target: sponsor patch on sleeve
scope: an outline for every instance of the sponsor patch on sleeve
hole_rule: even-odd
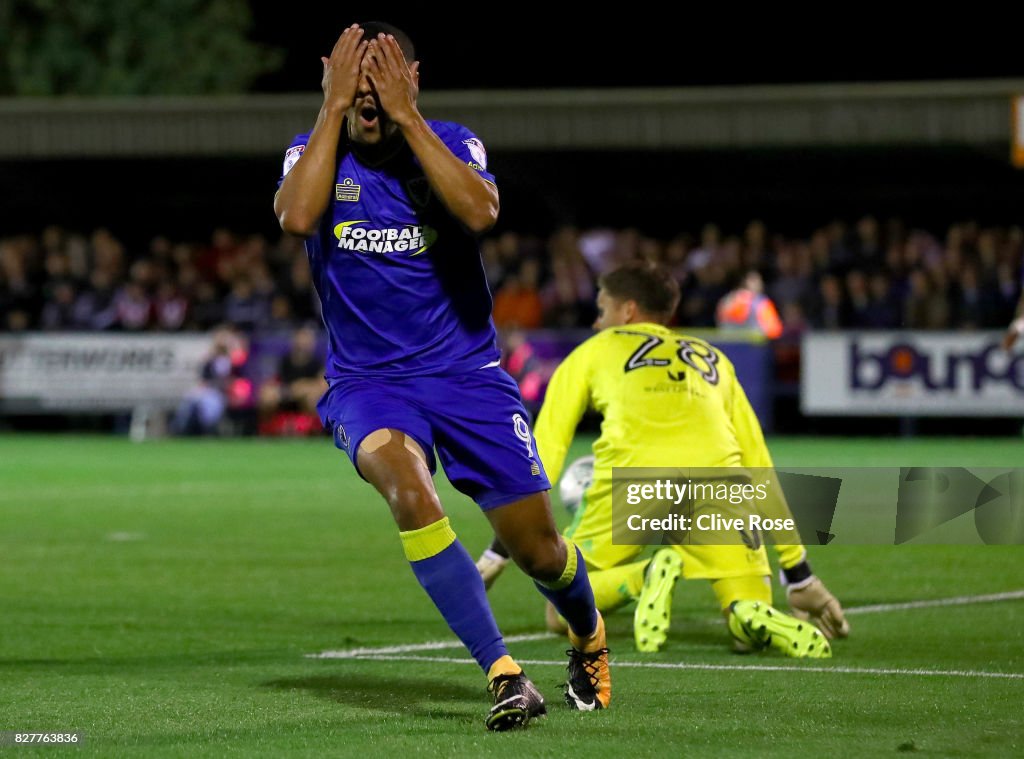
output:
[[[487,154],[483,144],[480,140],[475,137],[462,141],[468,148],[475,163],[482,167],[486,171],[487,163]]]
[[[283,166],[282,176],[286,176],[291,169],[302,155],[305,145],[297,145],[288,149],[285,154]]]

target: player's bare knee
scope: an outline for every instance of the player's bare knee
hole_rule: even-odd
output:
[[[394,486],[385,495],[396,522],[401,529],[417,529],[432,523],[444,516],[437,494],[418,483]]]
[[[523,572],[533,579],[545,582],[551,582],[560,578],[565,570],[566,564],[566,556],[564,544],[560,539],[545,541],[534,541],[529,545],[512,552],[512,557]]]

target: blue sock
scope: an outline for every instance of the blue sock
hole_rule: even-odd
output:
[[[597,611],[592,590],[583,558],[576,546],[567,541],[567,565],[561,577],[556,581],[547,583],[535,582],[538,589],[552,604],[558,612],[566,621],[573,632],[580,637],[587,637],[597,628]]]
[[[486,591],[475,564],[469,554],[459,542],[446,517],[422,529],[400,532],[405,553],[418,580],[450,627],[487,674],[492,664],[508,653],[486,597]]]

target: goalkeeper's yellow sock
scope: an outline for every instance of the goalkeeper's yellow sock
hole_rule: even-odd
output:
[[[742,600],[749,601],[757,601],[769,606],[772,602],[772,595],[771,580],[769,576],[759,575],[748,575],[744,576],[714,579],[710,583],[719,603],[722,610],[728,617],[732,603]]]

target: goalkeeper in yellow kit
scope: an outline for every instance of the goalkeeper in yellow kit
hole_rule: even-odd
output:
[[[640,651],[658,651],[667,639],[673,586],[679,577],[710,580],[738,648],[750,650],[773,647],[791,656],[830,656],[831,649],[810,620],[829,638],[847,636],[849,628],[838,601],[810,570],[803,545],[776,545],[792,617],[771,607],[770,567],[763,545],[682,545],[662,548],[650,559],[638,560],[644,546],[612,543],[612,467],[773,467],[758,421],[728,359],[710,344],[665,328],[679,299],[678,285],[665,269],[640,262],[616,269],[600,278],[595,327],[602,331],[576,348],[554,372],[534,429],[539,455],[552,482],[558,481],[577,425],[589,406],[602,415],[601,435],[593,446],[595,461],[593,480],[565,536],[574,540],[587,564],[598,609],[606,613],[635,599],[634,634]],[[477,565],[489,586],[504,567],[501,545],[496,542],[481,557]],[[561,624],[553,609],[548,609],[548,626],[556,628]]]

